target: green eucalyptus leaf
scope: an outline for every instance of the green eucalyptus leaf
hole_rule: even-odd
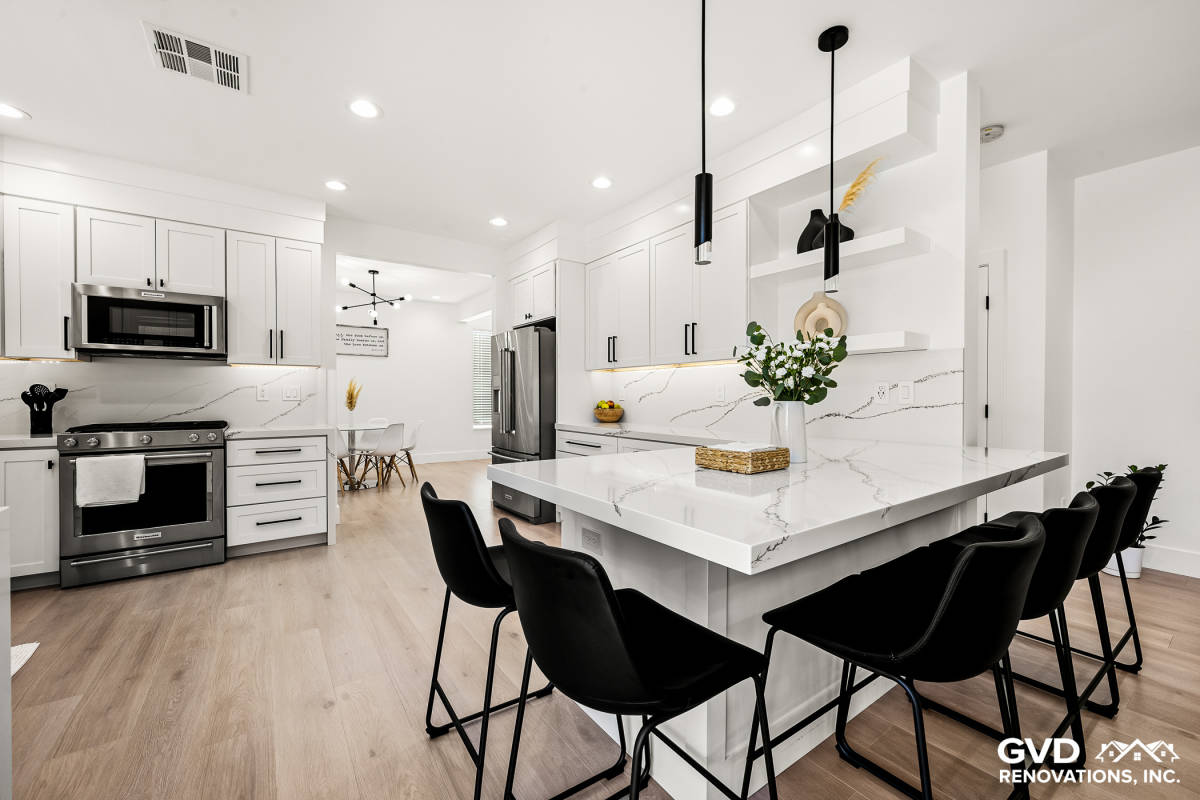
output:
[[[759,397],[754,400],[753,403],[756,406],[768,406],[771,402],[771,398],[767,397]]]

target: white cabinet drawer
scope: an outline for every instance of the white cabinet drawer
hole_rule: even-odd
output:
[[[226,493],[228,507],[258,503],[307,498],[325,497],[328,480],[326,474],[327,467],[324,460],[304,463],[279,465],[247,465],[227,468]]]
[[[234,546],[327,532],[327,500],[323,497],[309,499],[284,501],[227,508],[227,546]]]
[[[617,443],[615,438],[590,434],[566,432],[558,432],[556,450],[563,451],[584,456],[608,454],[617,452]]]
[[[260,439],[232,440],[226,443],[226,466],[255,465],[313,461],[324,461],[326,457],[326,438],[322,436]]]

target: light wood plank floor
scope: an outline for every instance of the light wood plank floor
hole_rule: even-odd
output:
[[[474,774],[460,742],[452,734],[430,742],[422,727],[443,587],[434,565],[417,491],[394,480],[388,488],[343,495],[339,544],[236,559],[222,566],[63,591],[52,589],[19,592],[12,600],[13,642],[41,641],[41,647],[13,681],[15,798],[331,798],[469,798]],[[1108,739],[1174,742],[1181,786],[1039,788],[1034,797],[1200,799],[1200,582],[1152,571],[1134,585],[1148,664],[1140,676],[1121,675],[1122,711],[1114,722],[1087,715],[1089,758]],[[547,797],[611,761],[616,747],[579,709],[557,694],[529,705],[517,789],[521,798]],[[994,775],[1000,766],[991,741],[932,714],[927,720],[935,784],[941,797],[968,800],[1005,796]],[[480,705],[492,614],[454,602],[442,676],[461,712]],[[857,800],[900,796],[840,760],[828,740],[780,777],[781,796]],[[850,739],[864,751],[916,779],[907,702],[894,690],[850,724]],[[491,542],[498,538],[483,461],[421,466],[443,496],[467,499]],[[989,679],[929,689],[930,695],[983,717],[997,718]],[[518,621],[506,621],[497,678],[497,695],[506,698],[516,693],[524,651]],[[494,717],[485,797],[499,797],[511,738],[512,712]],[[1058,701],[1019,686],[1023,731],[1042,737],[1059,713]],[[1054,682],[1058,678],[1048,649],[1020,642],[1013,650],[1018,668]],[[1092,647],[1096,640],[1085,586],[1067,607],[1076,643]],[[1114,630],[1123,630],[1118,582],[1104,578]],[[558,526],[519,526],[526,534],[557,544]],[[585,796],[598,797],[620,785],[614,782]],[[666,795],[654,787],[645,796],[659,800]]]

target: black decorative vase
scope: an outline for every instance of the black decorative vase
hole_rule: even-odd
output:
[[[796,253],[808,252],[820,246],[817,239],[827,221],[827,219],[822,209],[812,209],[809,221],[801,233],[797,243]]]
[[[840,233],[839,238],[839,242],[845,242],[854,239],[854,230],[845,224],[839,224]],[[813,248],[819,248],[824,246],[824,227],[818,230],[813,244]]]
[[[44,436],[53,434],[52,414],[54,404],[63,399],[69,391],[64,388],[58,388],[53,391],[41,384],[35,384],[30,386],[28,390],[21,393],[21,399],[30,408],[30,436]]]

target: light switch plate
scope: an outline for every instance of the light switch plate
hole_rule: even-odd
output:
[[[300,394],[300,388],[299,384],[288,384],[283,387],[282,398],[285,401],[298,401],[301,399]]]
[[[888,404],[890,400],[890,385],[886,382],[879,382],[875,384],[873,395],[873,399],[875,403],[882,404]]]
[[[269,399],[268,392],[268,386],[264,384],[257,385],[256,396],[257,401],[264,402]]]
[[[724,402],[726,398],[726,388],[724,382],[717,384],[716,391],[716,402]]]
[[[902,405],[912,405],[915,401],[915,386],[913,381],[903,381],[898,383],[897,390],[897,402]]]
[[[582,545],[583,549],[597,555],[603,555],[602,538],[600,532],[591,530],[584,528],[582,531]]]

